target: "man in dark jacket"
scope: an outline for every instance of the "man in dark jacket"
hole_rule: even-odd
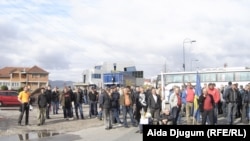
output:
[[[46,109],[49,104],[47,100],[47,98],[45,92],[45,88],[41,88],[41,93],[38,97],[38,101],[37,99],[39,111],[37,112],[39,112],[38,115],[38,126],[43,125],[45,122],[45,113]]]
[[[225,94],[225,100],[227,104],[227,111],[228,109],[227,116],[228,124],[232,125],[235,120],[236,113],[237,111],[237,102],[239,102],[240,96],[240,94],[236,86],[236,84],[233,84],[231,88],[229,88],[229,89]]]
[[[97,110],[97,105],[98,99],[99,95],[98,97],[98,92],[97,92],[95,87],[92,87],[91,91],[89,93],[89,118],[91,118],[93,116],[97,116],[98,115]]]
[[[147,104],[153,119],[154,119],[154,122],[155,120],[157,125],[160,117],[161,107],[161,97],[156,93],[156,89],[154,88],[153,87],[151,92],[153,93],[150,95],[149,95]]]
[[[99,103],[103,105],[103,109],[104,125],[106,130],[108,130],[112,128],[112,123],[111,125],[112,119],[111,104],[111,92],[109,88],[108,88],[104,91],[103,95],[102,100],[101,99],[102,103]]]
[[[112,122],[115,123],[115,122],[118,123],[122,124],[121,120],[120,120],[118,111],[119,111],[120,106],[119,102],[120,98],[120,94],[117,90],[116,86],[112,86],[114,87],[111,87],[111,107],[113,118],[112,117]]]
[[[51,104],[52,94],[51,86],[49,84],[45,92],[47,98],[47,102],[48,104],[46,108],[46,118],[49,119],[50,119],[49,113],[50,113]]]
[[[247,123],[250,121],[250,112],[249,107],[250,109],[249,105],[250,107],[250,84],[246,85],[243,93],[242,104],[243,102],[242,113],[242,122],[246,124]]]
[[[76,118],[79,119],[79,117],[78,110],[80,113],[81,119],[84,119],[83,111],[82,107],[83,99],[83,94],[81,89],[80,88],[76,88],[76,92],[74,94],[74,99],[75,97],[74,102],[75,110]]]
[[[58,114],[59,104],[59,95],[60,95],[57,87],[56,86],[53,90],[51,98],[51,103],[53,111],[53,114]]]

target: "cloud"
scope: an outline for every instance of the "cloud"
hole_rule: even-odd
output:
[[[244,66],[249,66],[250,59],[248,53],[248,42],[250,34],[248,26],[250,22],[248,17],[250,1],[242,0],[235,1],[231,0],[212,1],[208,0],[192,0],[189,1],[181,0],[172,1],[168,0],[157,0],[153,2],[149,0],[139,0],[135,1],[129,0],[111,0],[99,1],[83,0],[65,1],[67,0],[53,1],[46,0],[38,1],[0,1],[0,33],[1,57],[5,61],[1,62],[1,66],[18,65],[22,65],[29,66],[38,65],[51,72],[50,79],[57,79],[81,81],[81,74],[84,69],[91,68],[98,62],[107,61],[111,62],[120,61],[133,61],[138,70],[144,70],[144,75],[148,77],[156,75],[166,69],[169,71],[179,71],[183,70],[182,66],[184,61],[183,56],[183,46],[185,57],[186,69],[191,70],[193,66],[201,68],[210,67],[223,67],[223,63],[227,63],[229,67]],[[191,44],[182,42],[187,38],[197,41]],[[192,63],[193,58],[194,59],[200,60]]]

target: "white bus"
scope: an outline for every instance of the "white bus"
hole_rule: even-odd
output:
[[[203,87],[204,83],[208,84],[209,83],[215,83],[217,88],[220,88],[222,84],[223,85],[226,86],[230,80],[233,83],[238,83],[238,86],[243,85],[244,88],[246,84],[250,83],[250,68],[246,67],[240,68],[231,68],[209,69],[199,70],[198,72],[200,76],[201,87]],[[158,87],[162,87],[162,93],[164,88],[166,92],[167,91],[173,88],[173,86],[177,86],[181,87],[184,83],[191,82],[194,86],[196,83],[196,77],[197,71],[193,71],[191,72],[173,72],[163,73],[159,74],[157,78],[156,85]],[[164,79],[163,80],[163,81],[160,80]]]

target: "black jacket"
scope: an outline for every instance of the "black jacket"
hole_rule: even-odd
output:
[[[53,91],[52,94],[51,101],[54,102],[58,102],[59,100],[59,92],[57,91]]]
[[[77,104],[82,104],[83,102],[83,94],[80,90],[80,92],[77,93],[76,91],[74,94],[74,103]]]
[[[109,93],[104,92],[102,96],[102,103],[101,103],[104,109],[110,109],[111,107],[111,97],[107,94]]]
[[[47,89],[45,92],[47,98],[47,102],[50,103],[51,103],[52,97],[52,91]]]
[[[227,93],[225,93],[225,101],[228,103],[236,103],[240,102],[240,104],[242,100],[241,99],[240,92],[237,90],[233,91],[233,88],[229,88],[231,89],[228,89]]]
[[[89,100],[92,101],[98,101],[98,94],[95,90],[94,92],[89,92]]]
[[[159,95],[157,94],[156,93],[157,98],[157,102],[156,103],[153,97],[153,94],[150,94],[148,97],[148,102],[147,100],[148,108],[153,109],[161,109],[161,99]]]
[[[47,104],[48,104],[47,97],[45,93],[43,93],[39,95],[38,98],[38,107],[41,108],[46,108]]]
[[[113,92],[111,95],[111,104],[112,108],[119,108],[119,106],[120,94],[117,92]]]

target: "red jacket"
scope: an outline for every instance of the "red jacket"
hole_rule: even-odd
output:
[[[213,88],[215,89],[208,89],[208,94],[211,94],[213,97],[215,104],[219,104],[218,103],[220,100],[220,94],[218,90],[219,89]]]
[[[186,90],[186,102],[193,102],[194,100],[195,93],[194,89],[188,88]]]

